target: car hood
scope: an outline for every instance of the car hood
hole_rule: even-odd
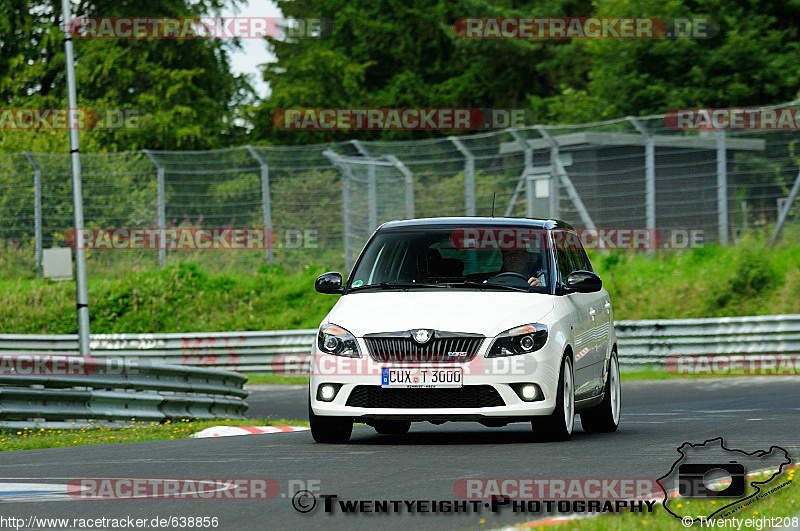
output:
[[[358,337],[371,333],[399,331],[423,328],[454,332],[480,333],[488,337],[492,337],[510,328],[529,323],[540,322],[554,307],[553,295],[513,292],[441,290],[443,291],[405,291],[352,293],[341,297],[329,314],[326,321],[343,327]]]

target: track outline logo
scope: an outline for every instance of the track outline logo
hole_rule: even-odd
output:
[[[708,520],[720,513],[736,505],[758,496],[762,491],[761,486],[768,484],[779,475],[783,473],[785,467],[793,463],[786,448],[775,445],[770,446],[768,450],[758,450],[751,452],[726,447],[722,437],[716,437],[699,444],[693,444],[687,441],[675,450],[681,455],[672,465],[668,472],[656,480],[663,492],[662,505],[667,512],[677,519],[681,520],[684,526],[691,526],[695,521]],[[759,458],[767,456],[776,450],[783,452],[783,459],[775,472],[770,474],[768,478],[762,481],[748,480],[747,484],[756,490],[745,497],[737,497],[729,503],[717,509],[709,515],[696,517],[679,515],[669,508],[669,492],[663,480],[672,476],[681,462],[687,459],[686,450],[704,447],[708,444],[718,442],[721,450],[746,458]],[[747,478],[747,470],[745,469],[745,478]],[[713,499],[720,499],[717,495]]]

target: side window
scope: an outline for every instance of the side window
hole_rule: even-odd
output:
[[[570,231],[566,231],[560,237],[557,244],[562,243],[561,248],[557,249],[556,253],[561,280],[564,281],[568,275],[574,271],[580,270],[593,271],[591,264],[585,251],[580,244],[576,233]]]
[[[593,272],[593,268],[587,254],[585,250],[581,248],[581,249],[575,251],[576,254],[581,265],[580,269]]]
[[[572,253],[569,251],[561,249],[556,249],[556,259],[557,257],[559,275],[562,282],[564,282],[569,274],[575,269],[572,260]]]

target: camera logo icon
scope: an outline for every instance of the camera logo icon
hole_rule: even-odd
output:
[[[787,480],[782,475],[785,468],[793,463],[786,449],[776,445],[752,451],[726,447],[721,436],[699,443],[685,442],[676,449],[678,456],[667,473],[657,479],[663,493],[662,508],[688,528],[698,521],[713,518],[717,515],[729,515],[743,509],[781,487],[781,481]],[[687,504],[679,502],[679,498],[705,498],[710,503]]]
[[[744,495],[746,487],[745,480],[745,466],[735,461],[723,464],[683,464],[679,466],[678,471],[679,495],[683,497],[695,498],[710,497],[740,497]],[[731,483],[726,485],[728,477]]]

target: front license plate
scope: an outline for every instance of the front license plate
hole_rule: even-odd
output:
[[[443,369],[419,368],[404,369],[400,368],[383,368],[381,376],[381,387],[400,388],[431,388],[462,387],[463,373],[461,368]]]

